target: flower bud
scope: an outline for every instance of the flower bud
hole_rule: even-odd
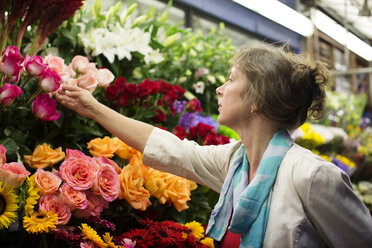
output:
[[[32,111],[36,117],[44,121],[53,121],[59,118],[60,116],[56,108],[56,102],[54,99],[50,98],[48,94],[42,94],[37,96],[32,104]]]
[[[13,102],[19,95],[23,93],[23,92],[20,87],[7,83],[0,89],[0,104],[1,104],[5,106],[10,106]]]
[[[26,54],[24,63],[25,69],[29,74],[36,76],[40,76],[45,70],[47,66],[47,65],[43,63],[43,59],[39,56],[35,56],[31,57],[27,54]]]
[[[174,34],[170,36],[166,38],[166,39],[163,44],[164,47],[167,47],[171,45],[177,40],[178,36],[178,34]]]
[[[48,68],[41,74],[42,78],[40,82],[40,85],[44,92],[53,92],[59,89],[60,85],[61,77],[54,71],[49,68]]]

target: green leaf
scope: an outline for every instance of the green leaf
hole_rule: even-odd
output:
[[[17,144],[23,144],[25,141],[27,137],[27,135],[22,132],[18,130],[13,130],[10,136]]]
[[[95,22],[95,20],[94,19],[90,19],[86,25],[84,32],[87,33],[88,33],[93,26],[94,26]]]
[[[7,150],[6,154],[10,155],[15,154],[16,154],[17,150],[18,150],[18,146],[16,142],[12,139],[8,137],[7,138],[0,140],[0,144],[4,145]]]

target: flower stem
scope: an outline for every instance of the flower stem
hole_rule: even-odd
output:
[[[24,82],[20,87],[22,90],[23,88],[26,84],[32,77],[32,75],[28,75],[25,80]]]
[[[30,98],[24,105],[25,107],[30,104],[30,102],[34,100],[39,93],[41,93],[41,91],[42,91],[39,87]]]
[[[48,248],[47,239],[46,240],[46,235],[47,234],[43,233],[41,235],[42,242],[41,243],[41,248]]]

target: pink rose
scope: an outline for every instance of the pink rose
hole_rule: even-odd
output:
[[[96,88],[98,84],[98,82],[96,79],[96,72],[95,74],[94,70],[89,70],[88,72],[80,76],[77,80],[78,86],[85,89],[90,90],[88,91],[93,92]]]
[[[63,180],[75,189],[78,190],[86,190],[92,187],[94,183],[95,168],[89,160],[77,157],[70,157],[64,161],[61,165],[59,170]]]
[[[91,158],[88,156],[87,156],[82,152],[78,150],[74,149],[68,149],[67,147],[66,152],[66,158],[64,159],[67,159],[71,157],[72,157],[87,159],[89,162]]]
[[[60,76],[54,71],[49,68],[48,68],[41,74],[42,78],[39,83],[42,89],[46,92],[53,92],[59,89],[61,80],[62,80]]]
[[[40,94],[42,95],[38,95],[32,104],[32,110],[35,116],[44,121],[53,121],[59,118],[60,116],[56,108],[56,101],[53,99],[47,94]]]
[[[71,211],[68,205],[61,199],[58,196],[54,195],[45,195],[40,197],[39,203],[39,207],[41,211],[52,212],[58,215],[58,220],[57,224],[59,225],[63,225],[67,224],[71,217]]]
[[[26,178],[26,177],[30,175],[30,172],[26,170],[26,169],[23,164],[22,164],[15,162],[11,162],[13,163],[8,163],[0,164],[0,181],[9,185],[11,188],[16,189],[20,187],[23,183]]]
[[[18,96],[22,94],[23,92],[20,87],[7,83],[0,89],[0,103],[5,106],[10,106]]]
[[[78,209],[84,209],[87,207],[88,203],[85,192],[76,190],[68,184],[64,183],[60,189],[60,191],[62,198],[69,206],[71,210]]]
[[[100,216],[100,214],[103,210],[104,209],[108,208],[109,204],[108,202],[104,200],[101,196],[97,195],[90,191],[86,191],[86,195],[88,203],[87,207],[84,209],[77,209],[74,211],[74,215],[78,218],[87,218],[91,216]]]
[[[52,54],[48,54],[48,55],[44,57],[44,62],[47,63],[49,68],[59,74],[62,74],[64,71],[66,66],[63,59],[62,58],[57,56],[53,56]]]
[[[2,72],[4,72],[7,76],[6,75],[6,80],[8,80],[11,82],[18,82],[19,78],[20,78],[23,67],[22,66],[23,58],[18,58],[14,56],[7,56],[9,57],[5,57],[3,63],[1,67]],[[10,78],[10,79],[8,78],[9,76]]]
[[[6,161],[6,152],[7,150],[4,145],[0,144],[0,165],[5,163]]]
[[[73,70],[80,74],[82,73],[86,73],[91,67],[90,63],[89,62],[88,58],[80,55],[76,55],[72,60],[70,64]]]
[[[101,157],[93,157],[92,160],[93,164],[96,166],[96,170],[97,169],[101,166],[105,164],[112,166],[112,168],[117,172],[115,173],[119,174],[121,173],[121,169],[114,161],[103,156],[99,156]]]
[[[59,188],[59,187],[62,182],[61,178],[60,178],[56,175],[54,173],[47,171],[42,170],[44,169],[37,169],[36,173],[35,174],[35,181],[38,187],[41,191],[42,196],[43,195],[54,194]]]
[[[39,56],[35,56],[31,57],[27,54],[26,54],[24,62],[25,70],[30,74],[35,76],[39,76],[44,72],[47,67],[47,65],[43,63],[43,59]]]
[[[119,176],[111,165],[103,164],[98,168],[96,175],[94,179],[94,184],[91,190],[96,193],[99,193],[105,200],[110,202],[114,200],[118,197],[120,185],[120,181]]]
[[[113,81],[115,77],[111,71],[105,68],[103,69],[99,69],[97,73],[96,74],[96,78],[98,82],[98,86],[101,87],[106,87]]]

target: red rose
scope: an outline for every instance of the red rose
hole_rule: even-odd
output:
[[[170,83],[163,81],[165,80],[159,79],[157,81],[159,85],[159,92],[162,93],[166,93],[171,90],[173,89],[173,87]]]
[[[177,95],[177,99],[181,100],[182,99],[184,98],[184,93],[186,92],[185,89],[184,89],[178,85],[175,85],[174,88],[174,90]]]
[[[186,110],[190,112],[202,111],[200,110],[202,110],[200,102],[198,99],[195,98],[191,100],[186,104]]]
[[[127,82],[127,80],[123,77],[119,77],[115,80],[114,84],[118,86],[122,86],[121,87],[125,85]]]
[[[164,122],[166,120],[166,116],[162,110],[158,109],[156,109],[157,115],[155,117],[154,116],[152,120],[155,122]]]
[[[120,106],[125,107],[128,103],[131,98],[131,96],[128,92],[124,91],[125,92],[121,92],[119,96],[118,103]]]
[[[185,128],[181,126],[176,126],[173,131],[173,134],[180,138],[181,140],[185,138],[186,138],[186,134],[187,136]]]
[[[132,98],[135,98],[138,92],[138,87],[137,85],[133,83],[130,83],[125,85],[125,89],[131,96],[132,94]]]
[[[202,139],[206,137],[207,135],[211,133],[211,134],[215,134],[214,127],[200,122],[196,125],[197,133]]]
[[[119,87],[117,85],[113,84],[111,85],[110,85],[106,88],[106,92],[105,95],[107,100],[112,101],[116,100],[118,98],[119,94]]]
[[[149,95],[154,94],[158,92],[160,88],[159,83],[152,81],[148,79],[145,79],[145,81],[138,85],[138,95],[140,98],[144,98]]]

